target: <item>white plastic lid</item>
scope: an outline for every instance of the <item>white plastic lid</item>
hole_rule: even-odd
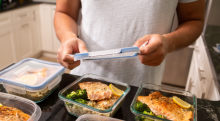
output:
[[[71,54],[66,54],[72,57],[74,57],[74,61],[81,60],[96,60],[107,59],[124,58],[136,57],[140,51],[138,47],[129,47],[125,48],[122,48],[109,50],[99,51],[84,53],[76,53],[75,55]]]
[[[54,63],[40,60],[36,59],[29,58],[23,60],[8,68],[0,73],[0,80],[4,82],[2,83],[6,83],[12,85],[24,86],[30,88],[38,88],[38,89],[45,86],[52,78],[56,78],[57,77],[56,75],[63,71],[64,71],[65,68],[57,63]]]

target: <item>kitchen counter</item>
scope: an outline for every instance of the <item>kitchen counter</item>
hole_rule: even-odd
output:
[[[6,12],[12,10],[18,9],[23,7],[32,6],[30,5],[35,5],[43,3],[52,4],[57,4],[55,2],[51,2],[47,1],[44,2],[38,1],[34,2],[29,2],[15,7],[7,10],[0,11],[0,13]]]
[[[70,115],[67,111],[64,105],[63,101],[58,98],[58,92],[65,87],[74,81],[79,77],[77,76],[76,76],[68,74],[62,74],[62,79],[59,85],[58,89],[57,89],[46,99],[42,102],[37,104],[41,107],[42,113],[41,117],[39,121],[72,121],[77,119],[77,117]],[[220,120],[220,101],[211,101],[199,99],[197,99],[197,120],[200,121],[218,121],[219,118]],[[131,86],[131,90],[130,91],[126,97],[124,103],[123,101],[122,107],[118,110],[114,116],[114,118],[116,118],[128,121],[134,121],[135,117],[130,110],[130,106],[138,88],[138,87]],[[3,87],[1,85],[0,87],[0,91],[4,91]]]
[[[207,25],[205,33],[203,37],[204,43],[206,47],[206,51],[207,51],[211,67],[212,67],[212,72],[214,75],[216,79],[215,78],[216,83],[215,83],[219,90],[220,90],[220,85],[219,87],[220,83],[220,53],[216,52],[213,48],[214,47],[216,47],[216,43],[219,43],[220,45],[220,26],[217,26]]]

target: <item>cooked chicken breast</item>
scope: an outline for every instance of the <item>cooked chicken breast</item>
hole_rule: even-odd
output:
[[[148,106],[155,115],[162,115],[166,117],[167,119],[175,121],[190,121],[190,120],[192,117],[192,111],[188,111],[188,110],[182,108],[173,101],[172,99],[162,95],[160,92],[155,92],[147,96],[138,96],[137,100],[148,105]]]
[[[100,107],[102,109],[108,109],[117,101],[119,97],[114,95],[109,99],[102,100],[97,102],[98,107]]]
[[[97,100],[110,99],[112,95],[112,91],[110,89],[107,85],[100,82],[82,82],[84,83],[79,83],[80,88],[82,89],[86,89],[88,97],[88,99],[93,100]]]

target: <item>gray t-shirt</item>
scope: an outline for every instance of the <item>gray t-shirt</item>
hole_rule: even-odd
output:
[[[136,41],[137,40],[145,35],[150,34],[165,34],[171,32],[172,23],[178,2],[186,3],[196,1],[194,0],[81,0],[82,6],[82,19],[80,23],[79,35],[81,39],[85,42],[89,51],[97,51],[120,48],[129,47],[133,46]],[[138,86],[142,83],[149,83],[160,84],[163,75],[165,60],[160,65],[155,67],[143,65],[137,58],[131,58],[129,59],[114,59],[83,62],[77,67],[71,71],[72,74],[83,75],[89,73],[95,74],[112,79],[127,83],[131,85]]]

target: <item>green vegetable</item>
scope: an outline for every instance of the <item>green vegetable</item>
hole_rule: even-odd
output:
[[[161,115],[158,115],[157,117],[165,119],[165,116]]]
[[[74,91],[71,92],[71,93],[66,96],[66,98],[74,100],[78,98],[78,96],[76,92]]]
[[[75,101],[76,101],[83,104],[87,104],[87,101],[83,99],[77,98],[79,99],[75,99]]]
[[[83,89],[80,89],[76,91],[78,99],[79,98],[84,99],[88,99],[86,89],[82,90]]]
[[[134,107],[136,111],[141,112],[146,111],[150,111],[150,110],[147,105],[141,102],[137,101],[135,107]]]

